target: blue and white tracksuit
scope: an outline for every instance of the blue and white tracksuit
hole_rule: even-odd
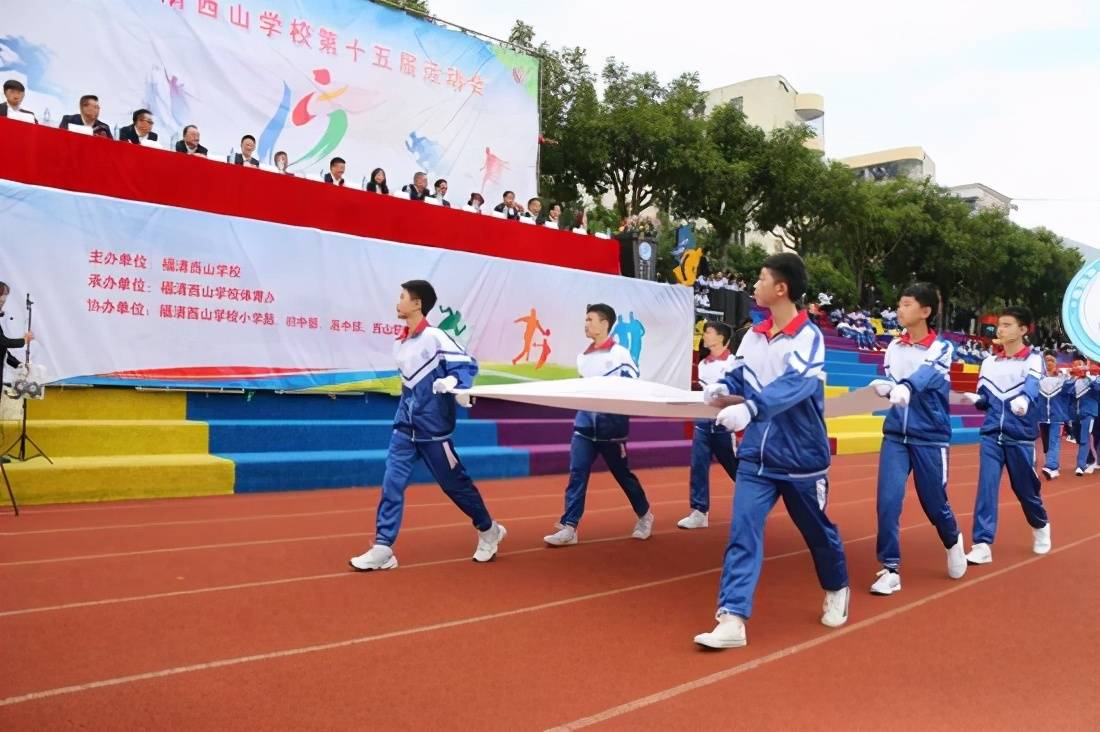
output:
[[[737,455],[736,435],[711,419],[694,421],[691,455],[690,486],[690,504],[692,509],[705,513],[709,513],[710,501],[710,467],[713,459],[717,459],[731,479],[735,479],[738,464]],[[709,355],[698,364],[698,381],[704,387],[719,382],[734,365],[736,357],[727,350],[717,357]]]
[[[783,329],[771,337],[772,320],[768,319],[745,334],[733,368],[722,380],[731,395],[741,395],[753,417],[741,440],[729,540],[725,553],[718,597],[718,614],[727,613],[749,618],[763,560],[763,532],[767,516],[780,496],[810,550],[820,584],[826,590],[840,590],[848,585],[847,567],[839,531],[825,513],[831,455],[824,419],[824,339],[803,310]]]
[[[425,319],[415,332],[403,334],[393,348],[401,380],[401,395],[395,416],[376,521],[376,544],[393,546],[402,522],[405,490],[417,460],[422,459],[447,496],[468,516],[479,531],[489,530],[492,520],[480,494],[455,452],[451,438],[455,427],[456,407],[454,394],[433,394],[433,385],[436,380],[451,376],[457,379],[457,388],[470,388],[478,370],[476,361],[446,333],[427,324]]]
[[[602,456],[610,471],[626,495],[636,515],[641,518],[649,512],[650,506],[639,479],[629,470],[626,445],[629,432],[629,416],[580,411],[576,415],[571,445],[569,481],[565,493],[565,509],[560,521],[560,525],[577,527],[584,511],[587,488],[592,466],[597,456]],[[577,369],[582,378],[618,375],[625,378],[638,378],[639,371],[628,350],[609,339],[602,344],[591,346],[577,357]]]
[[[1100,414],[1100,378],[1084,376],[1076,379],[1074,386],[1074,395],[1076,399],[1077,413],[1079,427],[1077,437],[1078,445],[1077,468],[1083,470],[1089,465],[1090,455],[1095,459],[1094,426]]]
[[[992,355],[984,360],[979,373],[978,390],[980,398],[975,406],[987,413],[981,429],[980,466],[972,535],[973,543],[993,544],[996,532],[998,513],[998,494],[1002,471],[1007,468],[1011,486],[1022,507],[1027,522],[1035,529],[1046,527],[1048,518],[1040,496],[1040,482],[1035,469],[1035,443],[1037,436],[1039,381],[1045,371],[1041,354],[1030,348],[1024,348],[1014,356]],[[1028,402],[1028,410],[1023,417],[1015,415],[1009,406],[1013,399],[1023,396]]]
[[[915,343],[905,334],[888,345],[884,360],[885,372],[888,381],[908,387],[911,393],[908,407],[892,406],[884,423],[884,437],[880,456],[877,495],[878,530],[877,557],[883,567],[896,571],[900,564],[899,524],[908,476],[912,472],[919,502],[927,517],[936,529],[945,548],[952,548],[959,539],[958,526],[947,497],[948,453],[951,436],[951,419],[949,409],[950,373],[953,351],[952,345],[932,332],[923,340]]]
[[[1048,470],[1058,470],[1060,465],[1061,435],[1063,425],[1069,423],[1072,418],[1074,393],[1074,381],[1063,375],[1058,374],[1043,377],[1039,383],[1039,428],[1043,444],[1045,456],[1044,467]]]

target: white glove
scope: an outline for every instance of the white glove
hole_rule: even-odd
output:
[[[713,401],[717,398],[723,396],[728,396],[730,393],[728,387],[722,383],[716,383],[714,384],[706,385],[703,392],[704,402],[708,403]]]
[[[746,404],[742,403],[723,408],[718,414],[716,418],[716,424],[721,425],[731,432],[740,432],[748,426],[752,418],[751,412]]]
[[[896,406],[907,407],[910,402],[911,396],[911,392],[908,386],[900,384],[893,387],[889,394],[889,401]]]
[[[432,390],[434,394],[439,394],[450,393],[457,387],[458,381],[455,376],[448,376],[435,380],[433,383]]]
[[[473,397],[467,392],[455,393],[455,400],[458,405],[464,408],[470,408],[473,403]]]
[[[981,399],[981,395],[977,393],[966,392],[961,395],[963,400],[967,403],[973,405],[978,403]]]
[[[882,379],[877,379],[870,382],[869,386],[871,386],[879,396],[885,398],[889,396],[895,385],[893,382]]]
[[[1010,401],[1009,405],[1011,410],[1014,415],[1021,417],[1026,416],[1029,406],[1029,402],[1027,398],[1021,395],[1016,397]]]

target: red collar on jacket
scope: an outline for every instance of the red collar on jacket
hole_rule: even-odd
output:
[[[405,341],[412,337],[415,337],[421,334],[429,325],[429,324],[426,318],[420,322],[415,331],[411,332],[407,325],[397,336],[397,340],[401,341]]]
[[[918,345],[926,348],[930,347],[937,337],[937,335],[934,330],[929,330],[928,335],[920,341],[913,341],[908,332],[904,333],[898,340],[903,345]]]
[[[721,352],[718,356],[711,355],[707,355],[704,359],[704,363],[711,363],[715,361],[719,361],[723,360],[728,359],[731,354],[730,350],[727,348]]]
[[[584,352],[584,354],[589,354],[598,351],[610,350],[615,344],[614,338],[609,337],[609,338],[599,345],[591,344]]]
[[[1003,347],[998,346],[994,352],[994,356],[999,359],[1026,360],[1031,354],[1031,346],[1026,346],[1012,356],[1007,356],[1003,348]]]
[[[776,335],[783,334],[792,338],[808,320],[808,314],[806,310],[800,310],[792,320],[781,330]],[[753,328],[753,331],[765,335],[769,340],[772,338],[771,331],[774,326],[773,319],[770,317]]]

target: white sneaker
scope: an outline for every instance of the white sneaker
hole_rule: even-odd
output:
[[[554,546],[564,546],[577,544],[578,540],[575,527],[559,524],[555,525],[559,530],[555,533],[544,537],[544,541],[549,545]]]
[[[478,543],[477,548],[473,556],[473,561],[478,562],[487,562],[493,559],[497,552],[500,542],[504,539],[507,534],[505,527],[494,521],[490,528],[483,532],[478,530]]]
[[[394,569],[398,567],[398,562],[391,547],[377,544],[363,554],[350,559],[349,563],[352,568],[358,571],[369,571]]]
[[[689,530],[703,528],[707,528],[709,525],[708,513],[702,512],[697,510],[693,510],[688,516],[680,520],[677,524],[679,528]]]
[[[1097,463],[1090,463],[1085,467],[1084,472],[1086,474],[1091,474],[1095,473],[1098,467]]]
[[[848,614],[850,594],[850,589],[846,587],[836,591],[827,591],[823,604],[823,614],[821,618],[822,624],[831,627],[839,627],[845,624],[848,618]]]
[[[975,543],[972,547],[970,552],[966,554],[965,558],[968,564],[978,565],[991,563],[993,561],[991,548],[988,544],[982,543]]]
[[[632,537],[639,540],[645,540],[651,537],[654,520],[654,514],[650,511],[645,515],[638,519],[632,533]]]
[[[723,614],[718,617],[718,623],[713,631],[696,635],[693,642],[706,647],[720,649],[742,647],[747,644],[746,631],[743,618],[732,614]]]
[[[1050,552],[1052,546],[1051,539],[1051,528],[1048,521],[1047,525],[1040,529],[1033,529],[1033,552],[1040,555],[1045,554]]]
[[[1045,478],[1049,481],[1060,477],[1060,471],[1056,469],[1051,469],[1044,467],[1042,470]]]
[[[1075,476],[1080,477],[1084,475],[1085,475],[1085,471],[1081,468],[1076,468],[1075,472]]]
[[[885,596],[890,595],[901,590],[901,582],[899,574],[884,568],[877,573],[878,580],[871,586],[870,591],[872,594]]]
[[[948,576],[953,579],[958,579],[963,577],[967,570],[967,559],[965,552],[962,533],[959,533],[957,543],[951,548],[947,550],[947,568]]]

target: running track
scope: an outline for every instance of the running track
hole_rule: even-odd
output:
[[[1030,553],[1031,534],[1007,485],[1002,485],[1000,526],[994,564],[971,569],[961,582],[946,579],[943,549],[911,495],[903,516],[903,591],[886,599],[865,592],[874,578],[874,489],[877,455],[838,457],[832,470],[830,513],[845,540],[854,593],[848,626],[833,631],[818,624],[822,596],[800,537],[778,504],[769,524],[765,567],[746,647],[718,653],[695,648],[691,636],[710,627],[730,508],[730,483],[716,467],[710,530],[678,532],[674,522],[687,512],[686,468],[640,471],[657,515],[656,533],[648,543],[628,539],[634,517],[607,473],[594,475],[579,546],[549,550],[541,544],[561,509],[561,476],[484,483],[487,503],[510,533],[496,562],[473,565],[474,530],[435,487],[412,487],[394,572],[358,574],[346,570],[346,559],[369,545],[377,491],[347,490],[31,508],[21,517],[0,516],[0,729],[475,729],[484,730],[603,729],[1100,730],[1100,474],[1044,484],[1055,550],[1043,558]],[[968,537],[976,476],[976,447],[952,450],[951,499]]]

